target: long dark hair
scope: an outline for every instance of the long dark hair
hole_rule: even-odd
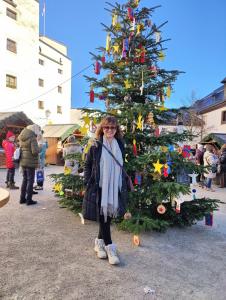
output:
[[[107,125],[112,125],[116,126],[116,131],[115,138],[120,139],[122,139],[123,135],[117,120],[116,117],[112,116],[106,116],[106,117],[102,119],[96,131],[96,138],[99,139],[103,136],[103,127]]]

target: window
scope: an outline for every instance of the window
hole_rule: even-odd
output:
[[[39,78],[38,83],[40,87],[44,87],[44,80]]]
[[[16,42],[10,39],[7,39],[7,50],[11,51],[12,52],[17,53],[17,51]]]
[[[6,74],[6,87],[12,88],[15,89],[17,88],[17,78],[14,76]]]
[[[15,20],[17,20],[17,13],[12,10],[8,8],[6,10],[6,15],[11,18]]]
[[[57,106],[57,112],[58,114],[62,114],[62,106]]]
[[[222,124],[226,124],[226,111],[222,111],[221,125]]]
[[[62,87],[60,86],[58,86],[58,93],[62,93]]]
[[[4,0],[5,2],[13,6],[14,7],[18,6],[13,2],[15,1],[12,0]]]
[[[63,70],[62,69],[58,69],[58,73],[61,74],[63,73]]]
[[[38,109],[44,109],[44,101],[38,101]]]
[[[40,65],[44,65],[44,60],[40,59],[39,58],[39,63]]]

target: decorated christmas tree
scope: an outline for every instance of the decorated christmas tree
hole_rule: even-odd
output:
[[[178,70],[166,70],[160,67],[165,57],[166,43],[162,36],[162,28],[166,22],[158,26],[153,22],[152,15],[157,7],[150,8],[142,7],[139,0],[129,0],[125,5],[107,3],[107,10],[112,18],[112,22],[109,26],[102,24],[106,32],[106,46],[97,48],[97,54],[91,53],[94,64],[94,73],[93,77],[85,76],[90,85],[90,102],[99,101],[104,101],[106,107],[104,111],[88,109],[84,109],[84,125],[81,129],[82,134],[87,134],[90,128],[96,125],[99,119],[106,115],[113,115],[117,117],[123,129],[126,148],[126,157],[124,165],[135,185],[135,192],[129,192],[128,212],[124,220],[118,220],[120,229],[138,233],[145,230],[153,229],[161,231],[172,225],[184,226],[193,224],[198,220],[209,214],[218,207],[218,200],[204,198],[197,199],[195,189],[190,187],[190,175],[195,185],[195,174],[200,173],[201,169],[190,160],[190,146],[185,142],[193,137],[189,132],[181,130],[182,127],[178,121],[177,132],[160,132],[159,125],[165,123],[167,119],[172,117],[165,106],[165,99],[170,98],[173,88],[173,83],[179,74]],[[191,201],[185,201],[184,195],[190,195],[185,197]],[[85,147],[85,154],[89,148]]]

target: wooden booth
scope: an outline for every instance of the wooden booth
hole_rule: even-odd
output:
[[[46,153],[46,162],[47,164],[60,165],[64,165],[64,161],[62,156],[63,152],[63,145],[66,140],[69,136],[73,134],[76,136],[76,131],[77,133],[80,127],[80,126],[76,124],[53,124],[49,125],[45,125],[43,129],[44,133],[43,135],[46,141],[47,141],[48,147]]]
[[[17,137],[24,128],[29,125],[33,124],[32,120],[31,120],[22,112],[0,112],[0,168],[4,168],[5,166],[5,155],[4,151],[2,147],[2,141],[6,138],[6,134],[9,130],[13,132],[16,136]]]

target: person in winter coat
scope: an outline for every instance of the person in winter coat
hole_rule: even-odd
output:
[[[33,188],[34,179],[35,175],[35,170],[38,166],[39,160],[39,149],[37,141],[37,137],[40,133],[40,127],[36,124],[27,126],[25,129],[23,129],[18,138],[21,151],[20,166],[22,169],[23,179],[21,189],[20,200],[20,204],[26,203],[28,205],[32,205],[38,202],[32,200]]]
[[[99,232],[98,236],[95,240],[95,245],[94,250],[96,251],[98,258],[108,258],[109,263],[113,265],[121,263],[117,254],[116,245],[112,243],[110,228],[112,217],[123,216],[126,211],[127,186],[126,177],[122,171],[121,167],[117,164],[115,160],[108,151],[110,151],[122,166],[124,159],[124,146],[122,140],[122,136],[120,128],[116,118],[111,116],[106,116],[101,122],[96,132],[96,139],[94,141],[87,154],[84,167],[84,181],[86,188],[83,203],[83,216],[88,219],[99,221]]]
[[[82,153],[82,148],[80,144],[76,142],[76,139],[74,135],[70,135],[67,139],[67,141],[64,145],[63,152],[63,157],[65,161],[64,165],[64,169],[65,173],[67,170],[70,174],[74,175],[78,174],[78,169],[79,165],[77,160],[73,158],[68,158],[67,156],[71,154]]]
[[[43,190],[44,180],[45,177],[44,174],[45,163],[46,151],[48,147],[47,143],[44,138],[43,135],[44,131],[41,131],[39,135],[37,136],[37,140],[39,148],[39,163],[38,168],[36,171],[36,186],[33,188],[36,190]],[[34,195],[34,192],[33,193]]]
[[[15,165],[13,159],[14,152],[16,148],[14,143],[15,141],[15,135],[13,132],[9,131],[8,131],[6,135],[6,139],[2,141],[2,146],[5,152],[6,162],[7,171],[6,180],[6,187],[10,189],[19,189],[19,187],[15,186],[14,175],[15,177]]]
[[[206,188],[206,189],[210,191],[214,191],[211,186],[212,184],[212,179],[216,177],[217,169],[218,159],[214,153],[214,148],[212,145],[208,144],[206,146],[206,150],[203,157],[205,167],[209,167],[209,169],[205,171],[204,176],[206,179],[206,184],[205,182]]]
[[[195,155],[195,163],[200,166],[203,166],[204,162],[203,161],[204,152],[204,148],[202,144],[198,144],[197,147]],[[197,177],[197,182],[200,182],[202,177],[202,174],[199,174]]]
[[[226,187],[226,144],[222,144],[224,145],[221,147],[219,162],[220,164],[220,187],[222,188]]]

